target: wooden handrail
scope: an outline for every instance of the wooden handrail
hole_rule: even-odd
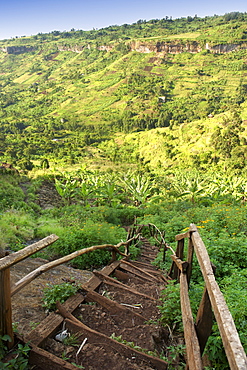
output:
[[[224,298],[215,279],[214,272],[205,246],[195,225],[191,224],[188,232],[176,236],[176,240],[178,241],[177,256],[171,256],[173,261],[169,276],[177,278],[180,276],[180,286],[181,306],[184,329],[186,348],[189,369],[201,369],[201,363],[198,357],[198,348],[202,354],[211,331],[212,321],[212,307],[217,322],[228,361],[229,365],[232,370],[247,370],[247,358],[239,338],[237,330],[231,314],[227,306]],[[205,288],[201,303],[199,308],[195,327],[191,323],[192,317],[188,294],[188,284],[190,279],[192,268],[193,250],[195,252],[205,283]],[[183,249],[181,242],[185,238],[189,238],[188,249],[188,254],[186,271],[180,256]]]
[[[6,256],[0,259],[0,271],[5,269],[6,268],[10,267],[26,258],[37,252],[58,240],[59,238],[56,234],[52,234],[43,239],[24,248],[16,252]]]
[[[247,370],[247,358],[243,348],[234,322],[231,314],[228,308],[222,293],[215,279],[211,263],[207,251],[198,231],[192,232],[192,240],[194,245],[195,251],[204,279],[210,300],[218,326],[231,370],[232,369]],[[196,225],[191,224],[191,228]]]

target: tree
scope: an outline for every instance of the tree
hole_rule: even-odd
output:
[[[231,118],[226,119],[224,123],[224,127],[219,127],[219,125],[211,138],[211,142],[214,148],[225,158],[231,158],[232,154],[232,151],[240,145],[240,134],[243,130],[242,121],[238,113],[234,112]]]
[[[49,162],[48,159],[45,158],[41,161],[40,166],[42,169],[47,169],[51,166],[49,166]]]
[[[17,165],[23,170],[31,171],[33,169],[34,165],[29,159],[23,159],[19,161],[18,160]]]

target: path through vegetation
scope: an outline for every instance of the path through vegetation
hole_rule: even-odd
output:
[[[90,280],[83,284],[77,296],[72,297],[62,305],[58,304],[58,313],[52,313],[45,319],[32,331],[25,338],[33,344],[44,348],[53,360],[58,358],[62,359],[61,368],[76,369],[75,364],[88,370],[105,369],[111,368],[124,370],[143,369],[147,370],[168,368],[167,360],[170,356],[168,348],[178,344],[178,338],[174,339],[170,334],[169,330],[162,327],[159,323],[160,314],[158,309],[160,292],[166,287],[167,279],[163,273],[153,266],[152,262],[157,255],[158,249],[150,244],[146,239],[142,238],[142,245],[141,253],[137,261],[116,261],[99,271],[95,271]],[[55,339],[62,329],[67,331],[71,335],[63,342]],[[45,361],[41,367],[37,365],[37,360],[31,356],[31,361],[35,366],[36,370],[44,369]],[[176,363],[173,363],[173,368],[176,369]],[[83,347],[79,349],[83,342]]]

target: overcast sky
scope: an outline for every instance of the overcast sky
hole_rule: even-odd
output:
[[[159,18],[160,19],[166,16],[177,18],[198,15],[199,17],[210,16],[215,14],[220,15],[234,11],[247,12],[247,0],[209,0],[205,1],[195,0],[120,0],[17,0],[0,0],[0,39],[10,38],[17,36],[26,36],[50,32],[56,30],[62,31],[76,29],[89,30],[95,28],[101,28],[116,24],[119,25],[126,23],[130,24],[135,22],[140,19],[147,20]]]

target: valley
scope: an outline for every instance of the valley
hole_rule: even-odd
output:
[[[29,243],[55,233],[60,239],[34,256],[39,261],[55,259],[93,245],[116,244],[126,239],[128,227],[134,224],[155,225],[161,230],[167,243],[174,248],[176,235],[187,231],[191,223],[196,224],[204,241],[211,260],[216,267],[216,279],[224,295],[238,330],[243,346],[247,350],[246,332],[247,220],[246,212],[247,186],[247,14],[235,12],[222,16],[154,19],[149,21],[141,20],[130,25],[114,26],[92,31],[72,30],[68,32],[54,32],[0,41],[0,251],[16,252]],[[176,337],[181,337],[182,327],[178,284],[171,283],[164,290],[164,298],[160,299],[159,325],[167,328]],[[87,271],[98,270],[109,264],[111,257],[110,251],[99,250],[73,259],[66,267]],[[215,324],[204,353],[212,369],[229,369],[217,327]],[[190,288],[193,314],[197,311],[203,287],[200,271],[195,268]],[[160,249],[154,261],[155,266],[166,272],[171,262],[170,254],[163,260],[164,249]],[[140,258],[141,244],[130,246],[131,260]],[[176,367],[183,366],[182,348],[179,344],[174,350],[181,361]],[[142,235],[155,245],[152,234],[147,229]],[[62,282],[53,281],[56,287]]]

